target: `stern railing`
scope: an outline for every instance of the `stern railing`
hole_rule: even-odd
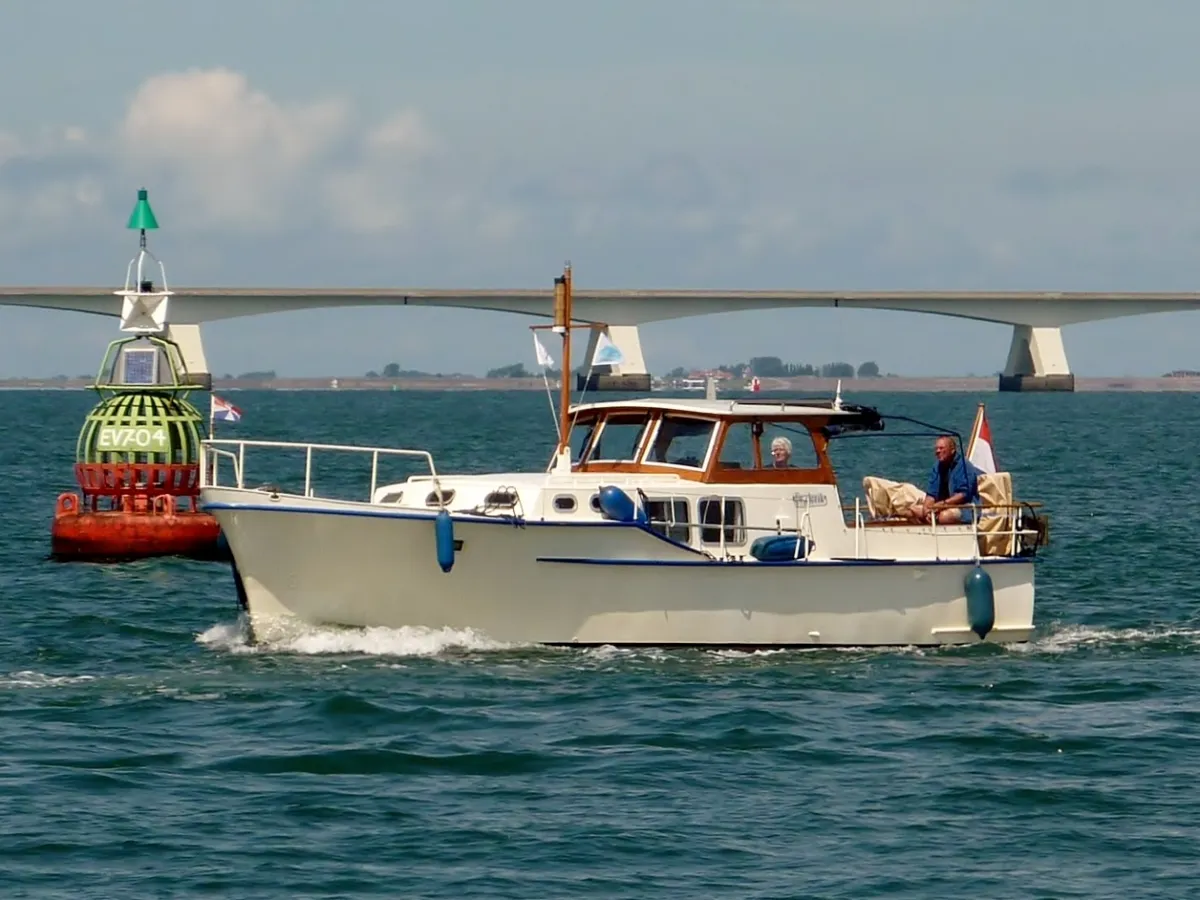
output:
[[[969,509],[973,511],[970,528],[978,546],[980,539],[1007,538],[1007,551],[1002,554],[986,554],[993,556],[1018,556],[1022,539],[1033,538],[1039,547],[1047,544],[1048,517],[1038,515],[1037,510],[1043,508],[1043,504],[1036,501],[1015,501],[1007,503],[983,503],[963,504],[955,508]],[[856,497],[853,505],[842,505],[843,514],[853,512],[856,556],[859,552],[860,541],[865,544],[866,535],[872,531],[885,528],[915,528],[928,529],[937,544],[939,534],[961,533],[962,524],[947,525],[938,523],[935,516],[930,524],[917,523],[900,516],[888,516],[866,520],[860,498]],[[986,512],[1004,520],[1004,528],[981,530],[980,522]],[[1035,527],[1026,527],[1023,514],[1027,510],[1035,521]]]
[[[378,485],[378,470],[381,457],[401,457],[423,459],[428,466],[429,474],[441,505],[443,494],[433,457],[429,451],[397,448],[281,441],[226,439],[210,439],[201,442],[204,455],[200,473],[200,487],[227,487],[246,488],[246,448],[265,448],[304,453],[304,478],[303,497],[313,498],[314,452],[321,451],[365,454],[370,456],[370,486],[367,502],[373,501]],[[233,480],[229,485],[221,482],[221,460],[226,460],[232,470]]]

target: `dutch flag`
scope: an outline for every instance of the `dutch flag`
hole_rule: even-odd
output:
[[[211,396],[210,419],[214,421],[219,421],[236,422],[240,420],[242,414],[240,409],[228,401],[214,394]]]
[[[993,451],[990,429],[985,415],[984,404],[980,402],[972,431],[967,453],[967,460],[984,473],[994,474],[998,471]]]

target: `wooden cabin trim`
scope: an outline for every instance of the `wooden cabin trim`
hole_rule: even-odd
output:
[[[836,485],[836,479],[828,472],[822,469],[777,469],[768,467],[764,469],[738,469],[720,468],[710,475],[706,473],[702,480],[707,483],[724,484],[777,484]]]
[[[837,478],[827,452],[828,440],[823,434],[804,423],[818,463],[817,467],[800,467],[792,469],[777,469],[763,464],[762,433],[754,434],[752,443],[755,469],[732,469],[721,465],[721,458],[728,436],[734,426],[747,423],[764,422],[778,423],[781,419],[760,417],[730,416],[722,421],[713,452],[703,480],[710,483],[819,484],[837,485]]]
[[[642,406],[632,403],[628,405],[586,409],[572,415],[572,423],[585,426],[597,419],[615,415],[646,414],[657,417],[666,414],[681,415],[690,418],[716,420],[726,422],[745,422],[760,420],[782,423],[799,423],[812,430],[821,428],[838,420],[841,416],[830,410],[810,407],[808,412],[786,411],[771,405],[737,411],[721,410],[690,410],[685,407],[657,406]]]
[[[588,410],[580,414],[573,427],[593,428],[594,432],[581,449],[582,463],[572,464],[573,472],[657,475],[673,475],[685,481],[720,484],[778,484],[837,485],[837,478],[828,454],[828,439],[820,430],[837,417],[828,415],[788,414],[775,411],[768,406],[760,410],[735,413],[715,413],[669,408],[653,408],[622,405]],[[816,467],[778,469],[763,465],[762,434],[753,435],[752,447],[755,468],[737,469],[721,465],[721,457],[732,426],[756,422],[777,424],[786,423],[802,425],[809,437],[818,463]],[[667,417],[715,423],[715,434],[709,443],[702,468],[647,461],[647,457],[664,421]],[[644,419],[644,427],[632,460],[589,460],[597,436],[602,438],[610,420],[630,418]]]
[[[700,482],[704,481],[704,472],[699,469],[688,467],[659,464],[649,467],[639,462],[611,462],[574,464],[571,472],[580,474],[601,473],[636,474],[663,476],[676,476],[682,480]]]

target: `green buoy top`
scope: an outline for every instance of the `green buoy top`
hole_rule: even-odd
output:
[[[155,229],[159,227],[155,216],[148,202],[148,193],[146,189],[139,189],[137,197],[137,202],[130,217],[127,228],[140,230]]]

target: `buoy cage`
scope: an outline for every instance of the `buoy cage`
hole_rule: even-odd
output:
[[[76,463],[74,473],[83,493],[65,492],[58,497],[52,529],[52,557],[63,560],[116,561],[172,555],[201,559],[223,559],[227,553],[216,518],[198,509],[199,464],[133,463]]]

